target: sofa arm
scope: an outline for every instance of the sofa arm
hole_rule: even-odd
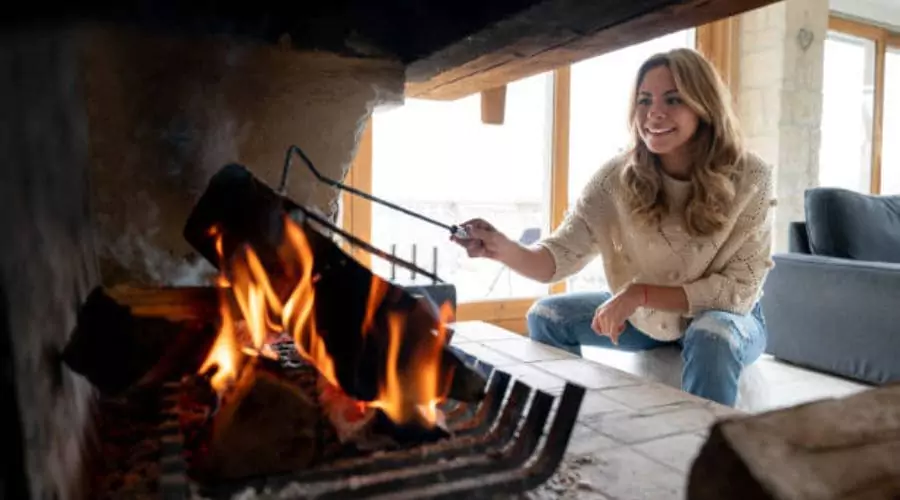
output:
[[[775,254],[773,258],[775,265],[765,283],[762,304],[769,333],[766,352],[790,362],[876,384],[900,380],[900,363],[895,362],[900,356],[900,264],[869,262],[801,254]]]

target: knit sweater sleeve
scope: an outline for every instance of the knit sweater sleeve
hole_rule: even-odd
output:
[[[738,211],[737,216],[729,235],[725,240],[704,277],[683,286],[689,304],[690,314],[694,315],[712,309],[748,315],[759,298],[766,275],[773,265],[771,257],[772,229],[772,214],[774,203],[772,169],[760,160],[754,160],[748,165],[747,176],[739,189],[745,193],[743,208]]]
[[[579,272],[600,253],[599,236],[598,230],[603,227],[611,201],[609,192],[610,184],[620,163],[620,159],[616,158],[599,168],[584,187],[579,197],[560,225],[547,237],[538,242],[537,245],[549,251],[555,263],[555,271],[549,281],[553,283],[563,280]]]

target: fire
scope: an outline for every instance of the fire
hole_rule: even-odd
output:
[[[388,319],[389,340],[385,374],[379,396],[370,406],[379,408],[386,413],[391,420],[402,424],[416,419],[432,425],[437,421],[437,407],[445,398],[448,387],[443,384],[440,378],[442,349],[446,338],[446,325],[452,314],[449,304],[444,304],[440,311],[441,319],[438,324],[437,341],[428,345],[429,351],[418,357],[412,368],[402,373],[398,372],[398,362],[399,352],[403,339],[404,317],[399,314],[389,314]]]
[[[201,367],[201,373],[205,372],[211,368],[215,367],[216,371],[209,382],[218,393],[224,391],[234,379],[237,369],[237,345],[231,311],[223,301],[220,305],[221,322],[216,340],[207,358]]]
[[[324,379],[334,387],[340,388],[335,363],[316,324],[315,309],[315,285],[318,278],[313,271],[313,250],[305,233],[291,218],[284,217],[284,242],[277,252],[285,270],[284,275],[274,279],[267,272],[257,253],[248,246],[237,249],[229,259],[224,258],[221,232],[215,227],[208,232],[214,238],[221,265],[216,283],[220,290],[221,325],[217,339],[201,370],[205,371],[214,365],[218,368],[211,382],[216,391],[223,392],[237,377],[242,352],[261,354],[267,350],[266,341],[273,334],[287,333],[293,338],[297,351],[316,368]],[[437,405],[446,397],[446,380],[441,380],[441,361],[446,333],[445,324],[450,318],[450,306],[446,305],[441,308],[440,320],[434,332],[435,340],[422,343],[425,347],[416,352],[404,369],[399,369],[401,353],[406,335],[406,318],[403,313],[393,312],[387,314],[387,354],[377,399],[363,404],[380,409],[390,418],[399,424],[414,420],[433,425],[437,420]],[[376,314],[389,289],[388,283],[377,277],[372,277],[360,334],[367,342],[376,325]],[[249,345],[242,345],[237,334],[240,324],[234,320],[229,298],[233,298],[248,336]]]
[[[362,326],[362,334],[366,335],[371,328],[374,320],[375,314],[388,289],[387,282],[384,281],[373,276],[370,286],[365,317]]]

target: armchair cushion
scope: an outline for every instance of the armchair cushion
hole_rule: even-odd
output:
[[[900,196],[880,196],[863,194],[841,188],[812,188],[805,191],[805,203],[807,234],[811,253],[817,255],[865,261],[900,263]]]

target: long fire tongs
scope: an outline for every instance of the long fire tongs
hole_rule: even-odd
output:
[[[282,196],[286,195],[287,181],[291,166],[293,154],[296,153],[304,162],[308,168],[319,181],[343,191],[350,193],[379,204],[447,230],[454,236],[463,239],[468,237],[465,229],[457,225],[449,225],[403,207],[360,190],[324,176],[320,173],[302,150],[297,145],[292,145],[287,149],[281,180],[278,191]]]
[[[464,229],[458,226],[445,224],[389,202],[324,176],[317,170],[303,151],[297,145],[291,145],[287,151],[281,179],[277,192],[282,196],[286,196],[288,174],[290,170],[292,157],[294,153],[298,154],[315,177],[320,181],[331,186],[354,194],[446,229],[459,238],[466,238],[467,236]],[[430,279],[435,283],[445,282],[435,274],[427,271],[418,266],[394,255],[386,252],[350,234],[319,215],[302,207],[301,209],[307,217],[324,226],[347,240],[352,244],[359,247],[368,252],[415,273],[418,273]]]

